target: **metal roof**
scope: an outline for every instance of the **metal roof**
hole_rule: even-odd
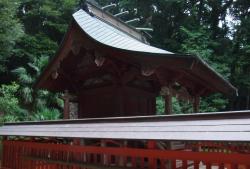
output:
[[[94,138],[119,139],[162,140],[179,140],[183,141],[187,140],[212,141],[250,141],[250,111],[240,111],[242,112],[220,113],[212,113],[189,115],[174,115],[150,117],[109,118],[97,119],[66,120],[48,122],[28,122],[12,124],[7,124],[0,128],[0,135],[17,136],[57,137],[78,138]]]
[[[128,34],[118,29],[106,22],[101,20],[102,19],[90,15],[82,9],[73,14],[73,16],[75,20],[82,29],[92,38],[103,44],[116,48],[132,51],[145,52],[151,53],[168,54],[172,54],[171,52],[154,47],[144,43],[132,37]]]

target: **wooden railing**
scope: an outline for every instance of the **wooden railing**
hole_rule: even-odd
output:
[[[238,153],[234,152],[230,153],[218,152],[200,152],[184,151],[162,150],[156,149],[154,141],[148,142],[149,143],[147,148],[110,147],[76,145],[29,142],[23,141],[9,141],[5,140],[3,143],[3,156],[2,167],[12,169],[88,169],[104,169],[108,168],[121,169],[131,168],[136,169],[153,169],[184,168],[182,169],[191,168],[197,169],[200,168],[207,168],[205,169],[215,168],[224,169],[222,168],[233,169],[250,169],[250,154]]]

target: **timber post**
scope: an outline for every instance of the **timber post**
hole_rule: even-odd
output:
[[[172,96],[170,92],[169,94],[165,95],[165,114],[172,114],[173,113],[172,110]]]
[[[161,92],[162,96],[163,95],[165,102],[165,114],[170,114],[174,113],[172,111],[172,95],[169,85],[168,86],[162,87]]]
[[[200,110],[199,111],[200,105],[200,97],[196,95],[195,97],[194,95],[193,104],[193,111],[194,113],[198,113]]]
[[[69,94],[68,90],[65,90],[64,97],[63,95],[64,105],[63,118],[65,119],[69,119],[70,117],[69,113],[70,115],[70,107]]]

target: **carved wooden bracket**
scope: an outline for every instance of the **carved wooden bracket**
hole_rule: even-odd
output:
[[[55,80],[57,79],[59,75],[57,71],[53,71],[51,74],[52,79]]]
[[[104,63],[106,59],[101,53],[95,50],[94,52],[95,58],[95,62],[98,67],[101,67]]]
[[[141,70],[142,75],[145,76],[150,76],[155,73],[155,66],[149,65],[142,65]]]
[[[58,71],[60,68],[60,62],[58,62],[54,67],[51,73],[51,77],[54,81],[55,80],[57,79],[59,75]]]

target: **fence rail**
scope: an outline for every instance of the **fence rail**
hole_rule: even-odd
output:
[[[223,168],[232,169],[250,169],[250,154],[239,153],[233,152],[234,153],[214,152],[200,152],[169,150],[160,150],[154,147],[154,142],[150,140],[147,148],[110,147],[92,146],[56,144],[50,143],[42,143],[22,141],[11,141],[5,140],[3,143],[3,156],[2,167],[12,169],[88,169],[104,169],[108,168],[121,169],[131,168],[136,169],[166,169],[170,168],[174,169],[181,168],[185,169],[190,168],[198,169],[201,168],[208,169],[213,168],[225,169]]]

